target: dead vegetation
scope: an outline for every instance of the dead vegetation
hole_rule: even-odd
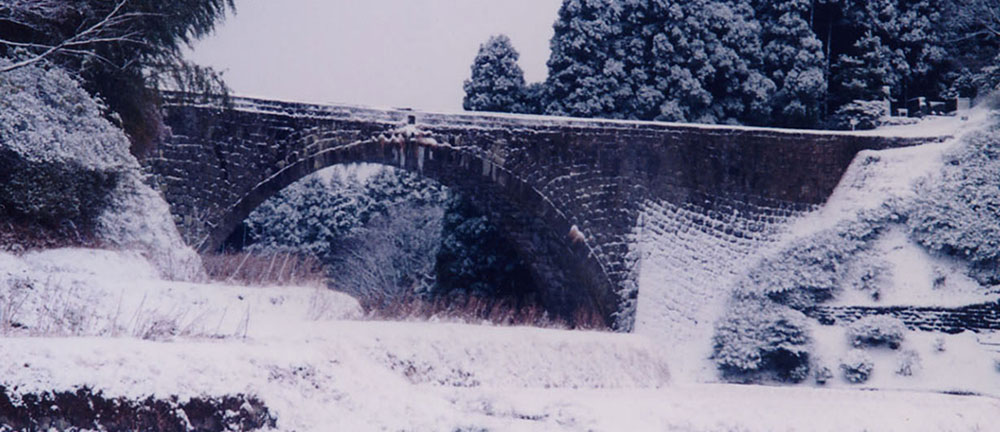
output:
[[[606,330],[610,327],[599,314],[582,309],[578,310],[569,318],[555,316],[547,311],[538,302],[525,302],[512,299],[491,299],[478,296],[463,295],[441,296],[429,300],[417,294],[386,299],[378,303],[378,307],[368,307],[366,312],[369,319],[380,320],[406,321],[410,320],[423,321],[448,321],[472,324],[486,323],[503,326],[529,326],[545,328],[589,330]]]
[[[325,284],[325,276],[322,264],[316,258],[306,255],[293,253],[279,252],[254,253],[249,252],[202,255],[203,264],[209,278],[214,281],[251,286],[273,286],[277,285],[310,286]]]

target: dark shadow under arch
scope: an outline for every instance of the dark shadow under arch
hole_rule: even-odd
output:
[[[528,184],[472,151],[417,137],[402,138],[384,136],[348,143],[324,142],[324,138],[305,131],[291,147],[316,150],[299,156],[295,162],[280,169],[255,186],[226,210],[210,230],[199,249],[206,251],[217,250],[251,213],[265,201],[296,181],[325,168],[340,164],[367,163],[381,164],[417,173],[461,193],[493,221],[507,236],[519,255],[532,269],[531,277],[539,288],[542,305],[552,313],[572,323],[581,314],[598,315],[611,327],[618,302],[613,283],[601,262],[586,243],[570,236],[572,223],[552,202]]]

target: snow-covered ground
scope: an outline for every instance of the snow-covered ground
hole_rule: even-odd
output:
[[[0,384],[21,394],[68,390],[88,386],[110,397],[196,397],[244,393],[258,396],[276,417],[278,431],[387,430],[663,431],[944,431],[989,430],[1000,422],[1000,400],[991,397],[891,391],[863,392],[848,390],[676,383],[667,359],[673,347],[642,335],[434,322],[376,322],[363,319],[353,298],[310,287],[260,288],[159,281],[155,268],[136,255],[68,248],[18,256],[0,255],[0,277],[34,281],[33,288],[3,306],[17,305],[14,320],[28,328],[6,326],[0,341]],[[58,324],[85,311],[95,318],[75,326]]]
[[[622,334],[438,322],[379,322],[366,320],[355,299],[318,287],[248,287],[163,280],[163,263],[150,263],[143,253],[71,249],[0,255],[0,386],[19,394],[92,388],[108,397],[210,397],[243,393],[257,396],[272,411],[280,431],[370,430],[683,431],[991,431],[1000,423],[1000,355],[995,335],[907,333],[901,350],[872,349],[875,370],[869,382],[859,387],[834,378],[825,387],[811,382],[791,388],[719,384],[708,356],[713,325],[728,295],[728,285],[760,255],[776,249],[784,242],[827,228],[865,208],[912,193],[911,182],[934,173],[955,140],[921,147],[861,153],[826,207],[805,215],[791,215],[756,238],[736,239],[681,227],[687,220],[705,216],[663,203],[647,203],[651,214],[672,214],[674,218],[647,221],[636,245],[642,260],[636,334]],[[959,305],[998,297],[977,289],[958,264],[927,253],[898,231],[882,237],[875,249],[893,266],[892,282],[882,293],[879,305]],[[833,369],[849,347],[842,327],[813,326],[817,356]],[[921,359],[910,376],[895,374],[903,350]],[[935,133],[951,133],[976,122],[951,119]],[[832,304],[870,304],[868,297],[845,295]],[[148,221],[167,216],[162,205],[150,207]],[[949,284],[945,291],[928,288],[943,274]]]
[[[791,215],[769,223],[764,231],[740,239],[711,228],[720,224],[751,223],[734,216],[731,220],[710,220],[706,215],[662,203],[648,203],[635,248],[640,257],[636,332],[673,348],[666,353],[677,383],[717,382],[719,378],[710,356],[715,322],[722,313],[735,282],[763,257],[774,254],[791,243],[856,218],[859,211],[875,209],[892,200],[910,200],[916,194],[914,183],[922,179],[932,181],[945,164],[946,155],[960,145],[964,135],[989,124],[991,111],[976,108],[960,116],[932,118],[913,125],[887,127],[871,133],[899,136],[941,136],[953,138],[920,146],[859,153],[827,203],[815,211]],[[884,261],[888,271],[877,301],[867,292],[846,289],[826,306],[936,306],[955,307],[998,300],[1000,290],[984,288],[968,276],[967,263],[933,254],[909,239],[904,226],[893,226],[876,242],[868,258]],[[906,350],[916,351],[924,362],[921,374],[905,378],[894,374],[898,352],[874,356],[878,372],[867,385],[878,388],[916,388],[934,391],[970,391],[1000,395],[1000,377],[991,365],[999,357],[995,350],[976,342],[976,335],[940,335],[908,331]],[[842,327],[814,326],[817,350],[835,373],[839,360],[850,350]],[[939,337],[957,349],[943,353],[931,348]],[[839,381],[832,386],[850,386]]]

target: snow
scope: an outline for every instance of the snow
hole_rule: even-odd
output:
[[[234,110],[242,112],[319,119],[349,116],[355,120],[366,119],[379,122],[398,123],[410,115],[415,116],[418,124],[447,125],[460,125],[466,129],[483,129],[541,127],[597,128],[606,129],[616,128],[629,129],[639,128],[690,129],[709,131],[733,131],[815,135],[873,136],[907,138],[929,138],[936,139],[952,137],[970,124],[976,123],[979,116],[986,116],[985,111],[972,110],[964,114],[970,119],[964,120],[963,115],[943,117],[930,117],[915,124],[886,126],[872,130],[858,131],[841,131],[695,123],[571,117],[565,116],[482,112],[426,111],[345,104],[305,104],[292,101],[259,98],[247,94],[230,97]],[[194,103],[184,104],[192,107],[217,108],[217,103]],[[167,104],[171,104],[171,95],[167,94]]]
[[[313,287],[256,288],[159,280],[157,269],[138,254],[84,249],[59,249],[16,256],[0,253],[0,282],[15,276],[47,278],[49,289],[35,289],[30,295],[45,300],[70,287],[73,292],[60,304],[86,304],[97,319],[91,327],[37,334],[25,329],[6,329],[0,340],[0,384],[19,394],[68,390],[88,386],[108,397],[195,397],[244,393],[258,396],[277,418],[277,430],[485,430],[565,431],[668,430],[693,431],[819,431],[866,430],[891,431],[986,430],[1000,420],[1000,400],[986,397],[895,391],[860,392],[846,389],[788,388],[678,383],[668,362],[669,352],[678,348],[642,335],[432,322],[378,322],[364,320],[353,298]],[[126,325],[116,335],[105,332],[107,317],[120,315],[120,323],[141,322],[149,315],[185,311],[177,320],[181,328],[200,329],[144,338]],[[932,341],[908,335],[903,347],[923,346],[924,365],[933,366]],[[947,351],[954,362],[969,347],[949,340]],[[879,360],[873,380],[881,379]],[[29,299],[27,308],[40,303]]]
[[[1000,372],[996,371],[995,360],[1000,358],[1000,353],[979,342],[983,336],[967,332],[956,335],[948,335],[916,331],[906,331],[901,347],[896,350],[885,347],[868,348],[864,351],[871,356],[874,366],[870,380],[859,386],[853,386],[842,380],[837,366],[853,347],[849,344],[845,327],[823,326],[815,324],[812,330],[816,341],[814,354],[834,372],[835,378],[830,380],[826,386],[833,388],[856,388],[890,390],[901,390],[975,393],[1000,398]],[[917,353],[920,366],[912,376],[904,376],[896,373],[900,359],[907,350]],[[943,351],[937,349],[938,343],[943,343]]]
[[[705,212],[694,206],[677,207],[667,202],[646,202],[633,247],[640,260],[638,278],[639,291],[636,312],[635,332],[654,339],[665,345],[675,347],[667,354],[676,379],[685,382],[709,382],[717,380],[715,367],[708,359],[711,353],[711,341],[716,321],[724,309],[734,283],[763,254],[772,249],[785,234],[786,226],[798,216],[777,217],[774,223],[762,223],[766,228],[755,234],[746,229],[747,224],[759,222],[746,215],[734,214],[713,219]],[[726,226],[743,231],[744,237],[739,238],[711,227]]]
[[[825,304],[833,306],[931,306],[954,307],[1000,300],[1000,292],[993,292],[986,290],[967,274],[967,265],[954,259],[932,254],[909,239],[903,227],[893,226],[876,242],[872,256],[886,260],[890,269],[889,280],[880,287],[878,301],[874,300],[869,294],[858,290],[844,290],[835,299]]]
[[[168,204],[162,196],[144,183],[138,171],[133,170],[124,173],[112,195],[111,203],[97,219],[97,232],[104,241],[118,249],[135,251],[141,253],[155,265],[162,278],[192,281],[204,278],[204,272],[200,258],[194,250],[185,244],[175,224]]]
[[[224,337],[247,333],[259,323],[278,328],[287,324],[285,317],[291,315],[313,320],[358,317],[362,314],[356,301],[348,296],[317,287],[298,288],[280,287],[253,288],[212,284],[161,281],[159,270],[138,253],[82,249],[55,249],[16,256],[0,252],[0,309],[4,310],[3,322],[19,323],[20,328],[0,328],[0,332],[12,335],[55,336],[114,336],[125,335],[165,340],[179,336],[200,337]]]

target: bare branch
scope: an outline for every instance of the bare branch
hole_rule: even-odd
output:
[[[90,56],[110,63],[108,60],[90,51],[77,49],[89,45],[104,43],[128,43],[143,44],[142,40],[136,39],[139,35],[134,32],[114,35],[115,30],[141,14],[133,13],[121,13],[128,0],[120,0],[110,12],[102,19],[56,45],[48,45],[1,40],[0,43],[10,46],[43,50],[38,54],[0,69],[0,73],[7,72],[39,62],[54,54],[62,52],[75,55]],[[35,7],[45,7],[44,3]]]

